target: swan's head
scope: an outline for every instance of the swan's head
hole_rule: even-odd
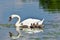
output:
[[[21,18],[19,16],[19,15],[14,14],[9,17],[9,21],[10,21],[15,17]]]

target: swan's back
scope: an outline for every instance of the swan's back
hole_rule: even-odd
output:
[[[41,21],[41,20],[29,18],[30,19],[27,19],[21,22],[22,23],[24,24],[22,25],[26,25],[31,26],[31,23],[36,23]]]

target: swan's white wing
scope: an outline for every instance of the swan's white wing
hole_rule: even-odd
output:
[[[22,25],[26,25],[30,26],[32,22],[33,23],[41,22],[41,20],[29,18],[30,19],[27,19],[21,22],[22,23],[24,24]]]

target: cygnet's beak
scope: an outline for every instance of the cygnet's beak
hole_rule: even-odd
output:
[[[13,18],[9,17],[9,21],[13,20],[11,19]]]

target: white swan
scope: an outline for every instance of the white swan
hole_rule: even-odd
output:
[[[44,20],[43,18],[43,20],[35,19],[30,18],[25,20],[21,22],[20,23],[20,19],[21,19],[19,15],[14,14],[9,17],[10,18],[9,22],[10,21],[14,18],[16,18],[14,17],[18,18],[18,20],[15,25],[16,26],[16,30],[19,34],[20,32],[20,26],[26,25],[29,27],[26,29],[25,28],[22,30],[28,33],[36,33],[44,30],[37,30],[35,29],[31,30],[30,27],[32,22],[32,24],[35,23],[35,24],[38,23],[38,25],[42,25]],[[18,37],[20,34],[17,36]],[[22,25],[22,24],[23,24],[24,25]],[[13,37],[13,36],[12,35],[12,37]]]
[[[16,22],[15,26],[21,26],[21,23],[23,23],[23,25],[28,25],[28,29],[31,25],[31,23],[36,23],[34,24],[38,23],[39,25],[43,25],[42,24],[44,20],[43,18],[43,20],[35,19],[30,18],[25,20],[21,22],[20,23],[20,19],[21,19],[19,15],[14,14],[9,17],[10,18],[10,22],[14,17],[16,17],[18,18],[17,24]]]

